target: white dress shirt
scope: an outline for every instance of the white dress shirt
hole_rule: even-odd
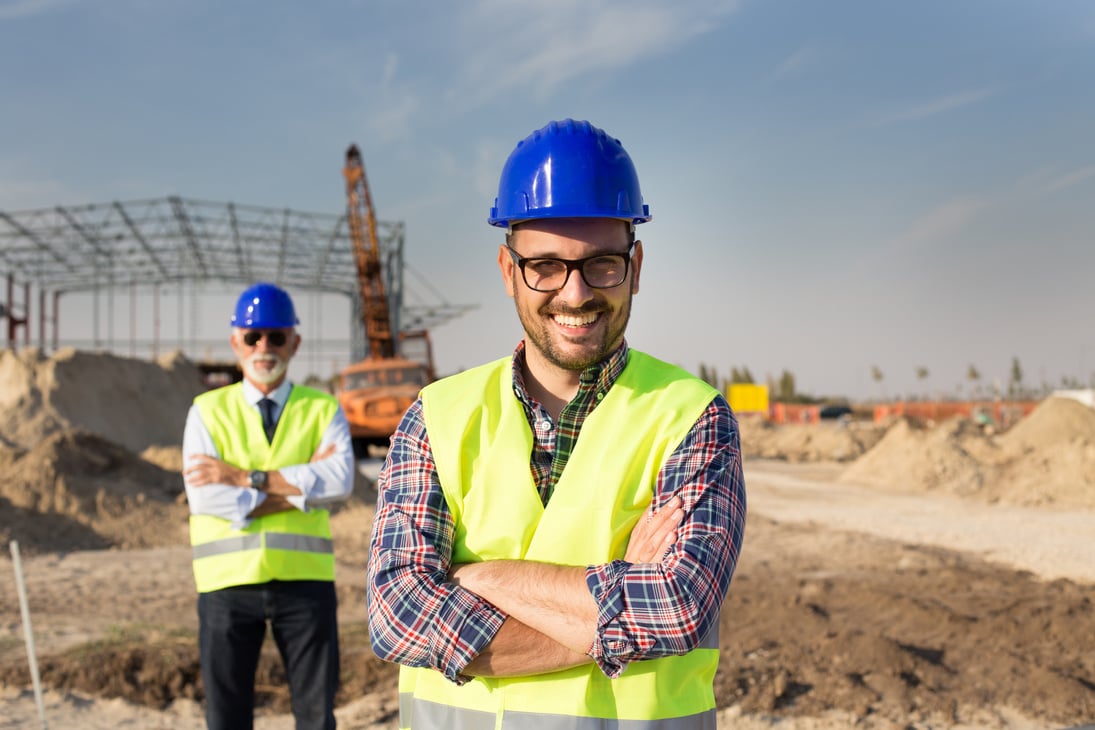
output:
[[[320,461],[282,467],[278,470],[287,481],[301,490],[301,494],[286,497],[288,501],[299,510],[306,512],[313,506],[320,507],[347,499],[352,492],[355,464],[349,427],[342,409],[338,408],[333,419],[325,431],[317,451],[334,444],[336,448],[332,455]],[[186,483],[186,489],[190,513],[215,516],[230,520],[234,528],[241,529],[251,523],[247,515],[265,500],[268,495],[253,488],[221,484],[194,486]],[[222,459],[207,427],[202,420],[199,408],[193,404],[188,413],[184,431],[182,453],[184,469],[191,456],[203,454]],[[243,391],[246,401],[258,411],[258,402],[265,397],[275,402],[274,419],[279,419],[292,387],[288,379],[267,396],[247,381],[243,380]]]

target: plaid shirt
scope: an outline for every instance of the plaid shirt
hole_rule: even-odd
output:
[[[608,677],[618,676],[630,661],[687,653],[714,627],[739,556],[744,530],[746,503],[737,424],[726,400],[717,395],[658,473],[654,502],[660,507],[677,494],[686,513],[676,541],[660,564],[633,564],[620,560],[587,568],[586,582],[599,608],[597,637],[589,654]],[[444,498],[435,467],[419,400],[408,410],[394,436],[378,484],[379,495],[368,567],[368,604],[373,649],[383,659],[412,667],[433,667],[455,682],[465,681],[460,672],[493,638],[507,616],[486,601],[447,581],[455,525]],[[545,505],[578,437],[583,422],[617,378],[627,362],[627,344],[623,344],[606,361],[582,372],[577,396],[563,409],[557,424],[525,391],[522,374],[525,354],[523,341],[513,353],[513,390],[524,407],[535,438],[529,466]]]

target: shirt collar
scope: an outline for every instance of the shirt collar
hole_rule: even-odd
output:
[[[284,405],[292,388],[292,384],[287,378],[269,395],[263,393],[251,383],[245,379],[242,382],[245,401],[251,405],[256,405],[264,398],[268,398],[278,404],[279,407]]]
[[[607,358],[589,367],[582,372],[580,378],[581,388],[595,387],[602,392],[607,392],[623,370],[627,363],[629,348],[625,339]],[[523,369],[526,357],[526,341],[522,340],[517,346],[512,357],[512,369],[513,387],[516,395],[522,402],[531,403],[523,379]]]

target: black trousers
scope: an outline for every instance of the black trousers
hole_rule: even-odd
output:
[[[325,581],[274,581],[269,583],[234,587],[198,594],[200,662],[206,701],[206,719],[209,730],[250,730],[253,726],[255,675],[268,623],[285,667],[297,730],[330,730],[335,728],[334,703],[340,673],[337,621],[337,601],[334,583]]]

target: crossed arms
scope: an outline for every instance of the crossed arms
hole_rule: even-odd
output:
[[[382,659],[410,666],[435,668],[455,682],[471,676],[517,676],[543,673],[594,661],[607,676],[617,676],[632,661],[686,653],[694,649],[714,626],[739,554],[744,525],[745,497],[736,424],[724,400],[716,399],[659,473],[654,500],[660,520],[640,521],[632,534],[625,559],[599,565],[570,567],[514,559],[452,566],[454,524],[438,482],[418,403],[408,412],[394,438],[381,479],[368,571],[370,633],[374,650]]]
[[[327,427],[317,449],[307,464],[288,466],[268,473],[267,488],[261,493],[250,487],[249,471],[222,460],[197,407],[193,406],[188,414],[183,441],[183,475],[191,513],[212,515],[232,521],[234,527],[241,528],[257,517],[291,509],[307,510],[311,506],[319,506],[347,499],[352,491],[353,483],[354,461],[348,425],[340,409]]]

